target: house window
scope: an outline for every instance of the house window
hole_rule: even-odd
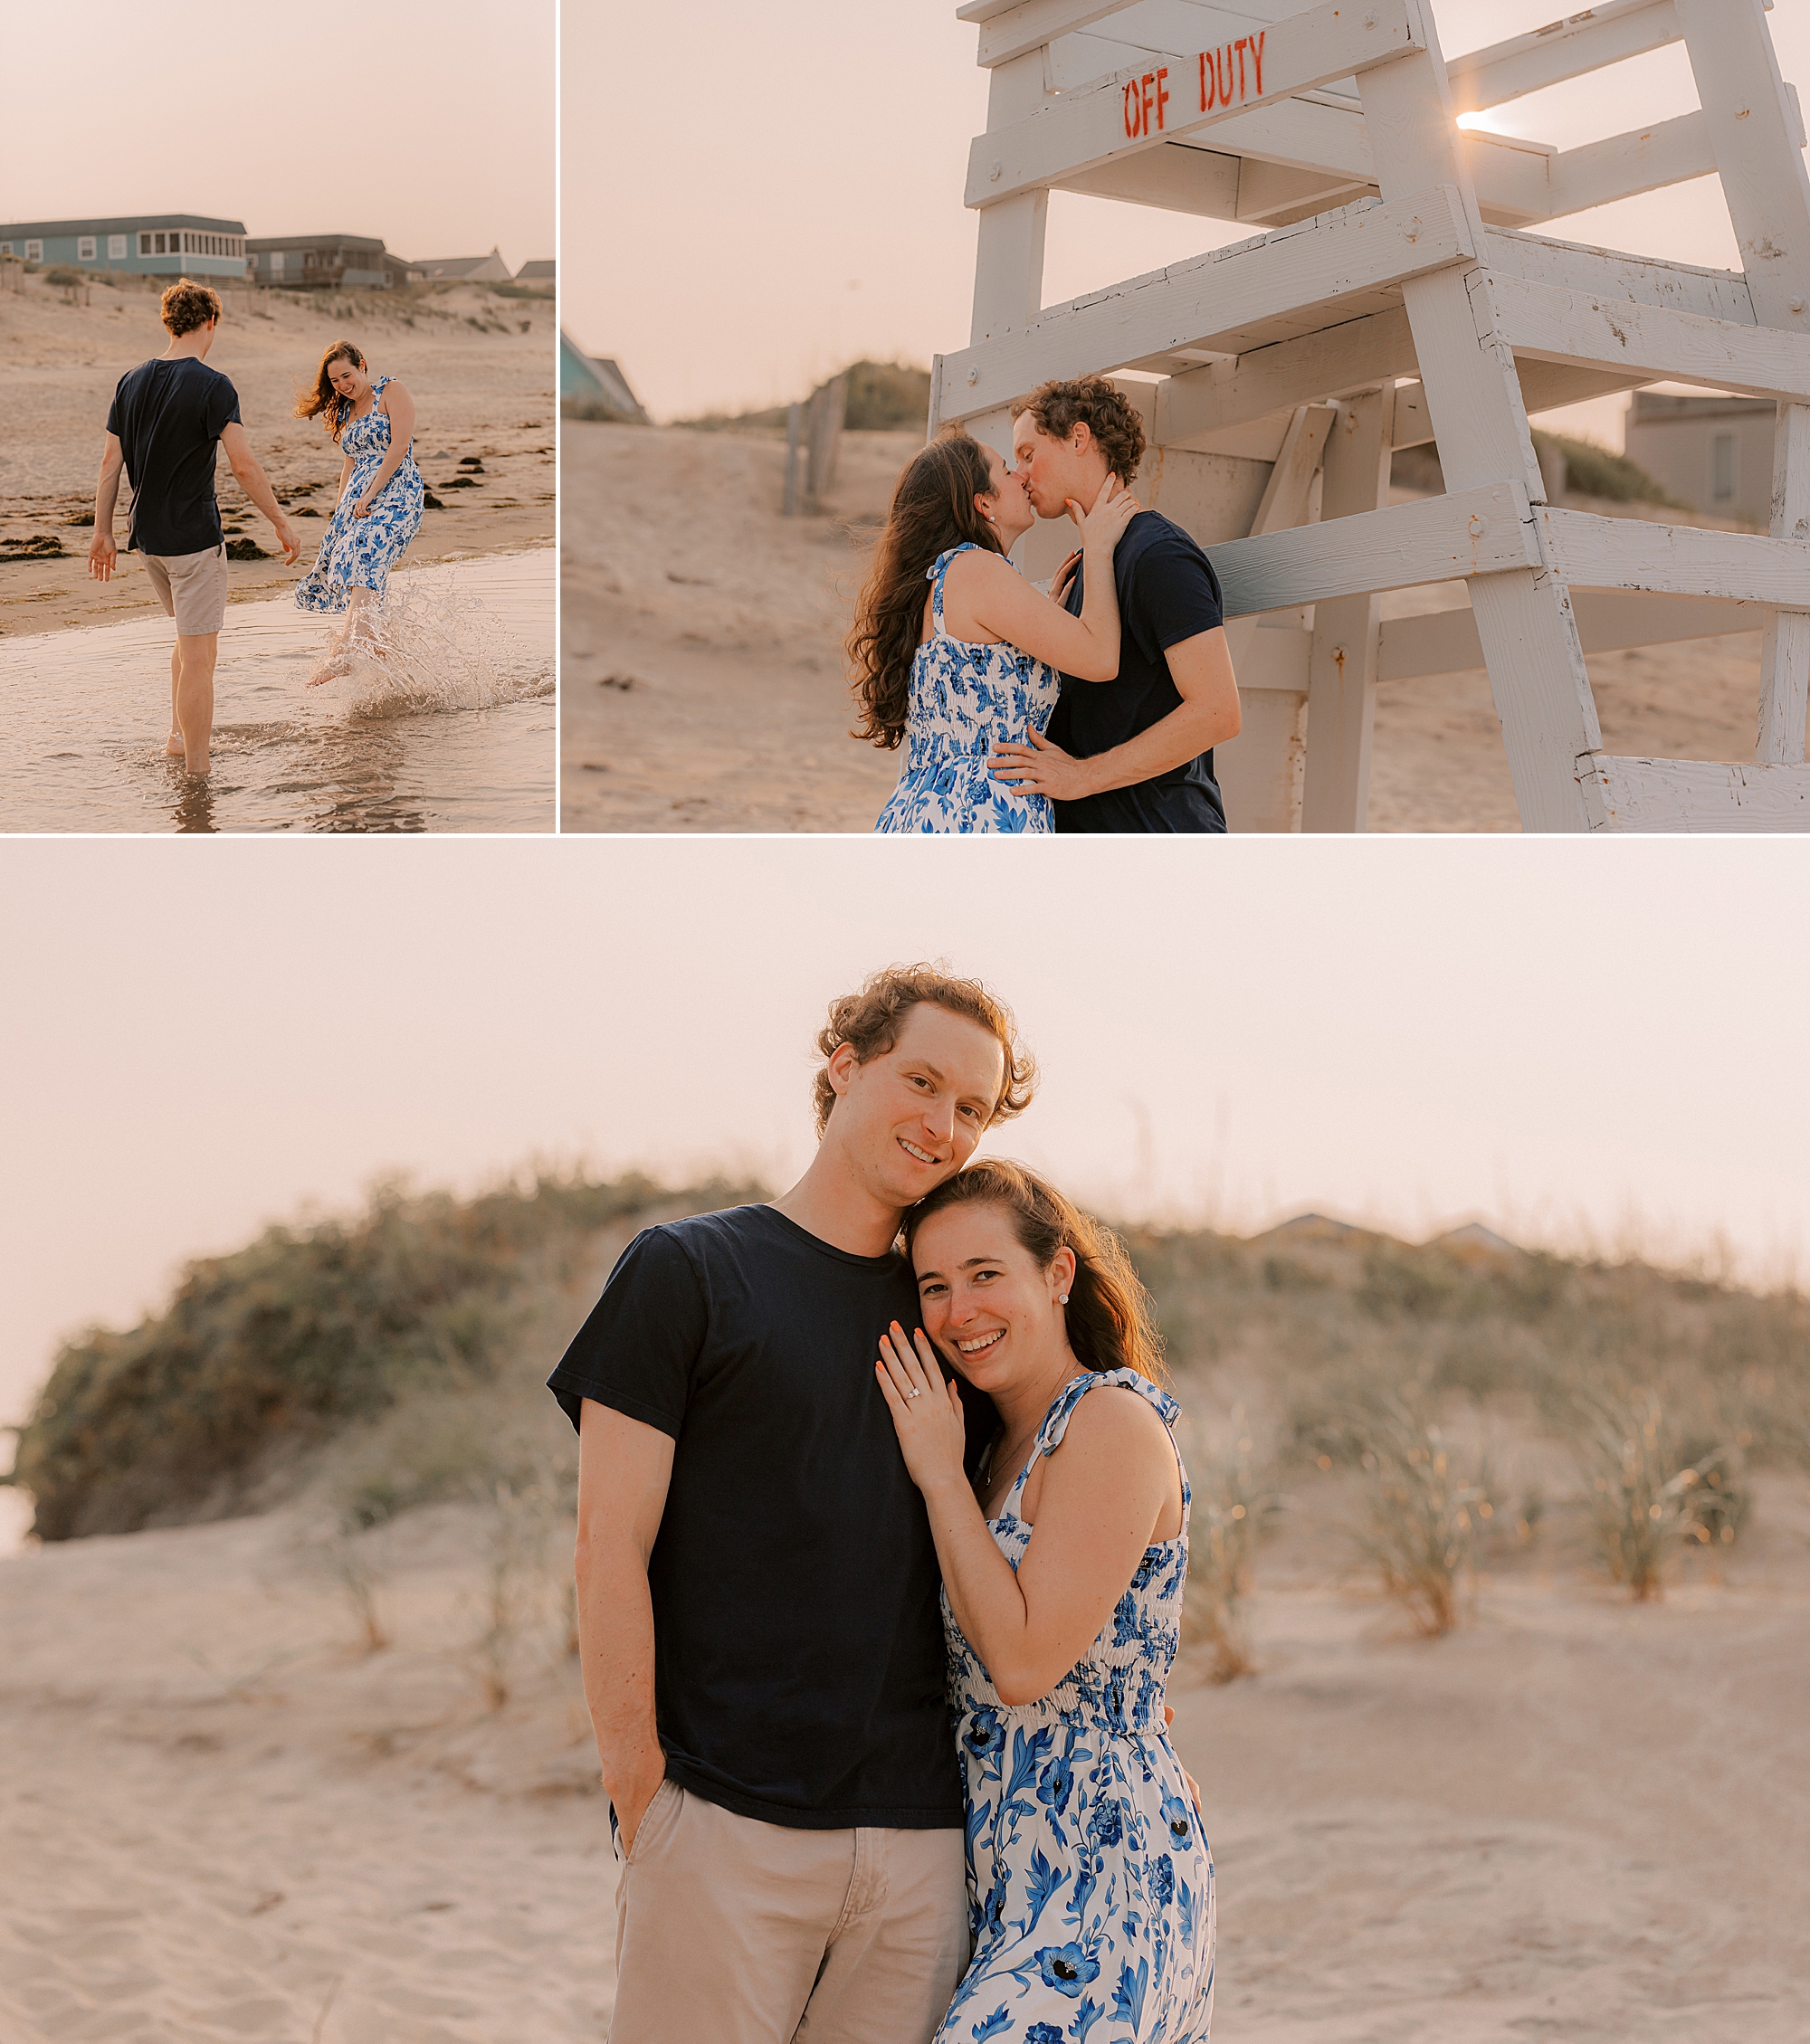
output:
[[[303,269],[310,269],[316,266],[316,255],[314,251],[304,252],[303,260]]]
[[[10,257],[14,253],[13,243],[9,241],[0,242],[0,256]]]
[[[43,240],[27,240],[24,244],[24,260],[28,261],[43,261]]]
[[[124,234],[114,234],[109,236],[108,248],[109,260],[124,260],[128,253],[128,237]]]
[[[285,252],[280,250],[271,252],[271,268],[273,272],[280,273],[285,269]]]
[[[96,238],[92,236],[82,236],[78,239],[78,261],[84,262],[95,261],[96,256]]]
[[[1738,485],[1738,444],[1736,436],[1732,432],[1716,433],[1712,444],[1712,490],[1714,500],[1723,502],[1734,499]]]
[[[248,255],[246,259],[248,271],[256,272],[259,267],[259,256],[254,252]]]

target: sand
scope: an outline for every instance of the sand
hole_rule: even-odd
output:
[[[468,1507],[434,1507],[379,1535],[380,1600],[395,1644],[367,1655],[301,1512],[32,1550],[0,1564],[0,2034],[8,2043],[572,2044],[602,2037],[610,2001],[614,1866],[571,1665],[546,1658],[554,1635],[524,1628],[509,1703],[491,1710],[480,1682],[481,1524]],[[1171,1685],[1181,1754],[1202,1784],[1220,1878],[1219,2039],[1278,2044],[1685,2037],[1699,2044],[1794,2044],[1810,2001],[1810,1508],[1802,1478],[1761,1478],[1752,1525],[1716,1575],[1700,1569],[1657,1606],[1632,1607],[1583,1564],[1556,1514],[1531,1544],[1494,1562],[1470,1626],[1441,1642],[1420,1641],[1342,1572],[1339,1525],[1352,1500],[1339,1478],[1310,1483],[1257,1568],[1255,1678],[1214,1688],[1194,1653]]]
[[[784,443],[772,436],[568,423],[564,432],[562,593],[562,826],[579,831],[868,831],[897,779],[898,758],[852,740],[841,644],[894,480],[919,441],[915,433],[847,433],[827,516],[782,518]],[[1377,831],[1514,831],[1519,826],[1487,676],[1481,671],[1387,686],[1378,693],[1369,824]],[[1615,752],[1669,757],[1750,760],[1754,743],[1760,640],[1758,632],[1591,657],[1590,670],[1605,743]],[[1386,597],[1386,615],[1463,602],[1461,585]]]
[[[248,290],[232,291],[208,362],[234,380],[247,435],[304,545],[302,562],[286,568],[269,524],[247,502],[223,461],[217,489],[224,524],[262,547],[271,558],[230,563],[231,601],[272,595],[305,575],[336,499],[340,458],[319,423],[291,418],[294,392],[335,338],[354,339],[376,374],[400,376],[417,403],[416,456],[428,487],[446,509],[428,511],[405,558],[426,563],[551,543],[555,528],[555,314],[551,300],[497,298],[477,286],[417,294],[346,293],[329,302]],[[167,344],[153,290],[94,286],[75,304],[41,274],[0,293],[0,347],[7,355],[7,428],[0,447],[0,544],[47,537],[61,542],[62,557],[0,560],[0,634],[36,633],[157,610],[139,556],[125,553],[127,492],[123,485],[114,533],[122,549],[115,578],[104,586],[88,578],[86,557],[92,528],[69,522],[91,510],[108,406],[119,376]],[[466,455],[484,462],[475,488],[450,489]]]

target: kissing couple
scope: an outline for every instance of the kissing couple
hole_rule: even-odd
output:
[[[847,644],[860,721],[854,735],[905,754],[899,783],[874,826],[879,832],[1224,832],[1225,813],[1213,767],[1213,747],[1239,735],[1241,714],[1215,575],[1204,551],[1184,529],[1129,495],[1146,443],[1138,412],[1105,376],[1047,381],[1013,409],[1013,464],[957,427],[932,440],[901,473]],[[1010,550],[1037,518],[1072,518],[1081,540],[1044,592],[1012,566]]]
[[[1110,2016],[1101,2038],[1197,2044],[1210,2034],[1215,1927],[1213,1870],[1194,1790],[1169,1740],[1165,1694],[1186,1583],[1189,1493],[1146,1297],[1120,1242],[1022,1165],[970,1159],[984,1131],[1029,1105],[1035,1072],[1008,1010],[980,984],[918,965],[886,969],[834,1004],[816,1044],[816,1155],[780,1199],[649,1227],[632,1241],[548,1383],[580,1434],[576,1589],[583,1675],[619,1863],[613,2044],[1081,2044]]]

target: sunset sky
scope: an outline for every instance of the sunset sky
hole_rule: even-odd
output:
[[[967,343],[976,220],[961,203],[969,139],[985,127],[986,77],[975,64],[976,30],[955,20],[955,0],[889,0],[884,7],[793,0],[778,10],[750,10],[735,0],[671,0],[661,7],[567,9],[564,21],[564,318],[581,347],[615,358],[656,418],[762,405],[801,396],[825,376],[860,356],[917,360]],[[1245,227],[1057,193],[1051,206],[1043,301],[1053,303],[1245,236]],[[1506,107],[1492,125],[1567,147],[1691,109],[1698,101],[1681,44]],[[1705,180],[1555,223],[1561,236],[1709,265],[1733,266],[1737,251],[1718,185]],[[1571,9],[1554,0],[1435,0],[1441,40],[1449,57],[1532,29]],[[1780,0],[1769,18],[1783,71],[1810,92],[1810,0]],[[1624,397],[1550,422],[1620,447]]]
[[[1748,1276],[1810,1275],[1810,1118],[1796,1073],[1810,999],[1810,950],[1792,941],[1810,879],[1804,841],[1469,842],[1451,840],[1204,841],[748,841],[729,860],[716,841],[242,841],[230,858],[200,858],[187,841],[0,841],[0,934],[10,1085],[0,1115],[7,1313],[0,1328],[0,1423],[20,1417],[61,1336],[91,1320],[123,1326],[159,1303],[185,1259],[240,1245],[268,1222],[350,1206],[386,1171],[471,1190],[537,1159],[677,1174],[728,1165],[786,1184],[810,1155],[810,1043],[829,999],[884,962],[937,955],[989,979],[1015,1005],[1045,1076],[1031,1112],[991,1139],[1112,1214],[1210,1221],[1244,1231],[1308,1208],[1388,1225],[1415,1239],[1478,1214],[1525,1241],[1695,1255],[1722,1230]],[[1577,886],[1579,857],[1593,863],[1587,913]]]
[[[189,6],[174,13],[114,0],[90,0],[73,18],[52,7],[9,9],[6,30],[7,98],[0,128],[0,218],[41,221],[167,210],[243,220],[249,237],[332,232],[374,236],[410,260],[481,253],[498,244],[510,267],[555,254],[555,0],[498,8],[481,0],[369,0],[357,7],[300,10]]]

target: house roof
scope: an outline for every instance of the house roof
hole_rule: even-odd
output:
[[[247,252],[259,253],[297,248],[337,247],[379,254],[386,252],[382,239],[341,233],[321,234],[300,234],[249,239],[246,243]]]
[[[457,277],[469,272],[500,257],[500,251],[495,248],[484,254],[440,259],[423,259],[415,266],[431,274],[444,277]]]
[[[184,228],[241,236],[246,233],[243,221],[205,216],[176,214],[144,214],[126,216],[0,224],[0,239],[17,240],[127,233],[140,229]]]
[[[556,262],[553,258],[525,262],[516,274],[516,281],[554,280],[556,275]]]

